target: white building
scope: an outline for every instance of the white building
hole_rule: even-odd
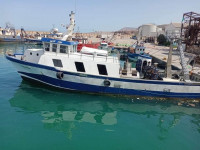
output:
[[[160,29],[157,25],[153,24],[145,24],[141,26],[138,28],[139,33],[138,34],[138,39],[143,39],[151,37],[156,37],[163,33],[163,31],[161,27]]]
[[[171,36],[175,37],[178,37],[179,38],[181,34],[181,23],[171,23],[165,26],[165,35],[168,37],[173,37]]]

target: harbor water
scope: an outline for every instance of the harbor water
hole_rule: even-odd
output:
[[[3,56],[7,52],[23,52],[24,44],[1,44],[0,47],[0,133],[0,150],[36,150],[40,149],[55,150],[61,150],[65,149],[74,150],[130,150],[134,149],[141,150],[167,150],[171,149],[182,150],[200,150],[200,111],[199,102],[194,101],[186,103],[177,99],[162,99],[139,97],[118,97],[111,95],[101,95],[82,93],[67,91],[62,91],[35,83],[31,83],[27,81],[23,81],[18,74],[16,70],[8,60]]]

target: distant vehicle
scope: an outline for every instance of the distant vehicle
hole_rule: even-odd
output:
[[[137,37],[136,36],[132,36],[132,40],[133,39],[137,40]]]

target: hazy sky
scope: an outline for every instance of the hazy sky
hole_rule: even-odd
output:
[[[9,22],[15,26],[18,30],[21,26],[25,28],[25,30],[32,30],[49,31],[52,27],[53,23],[60,31],[65,31],[61,24],[69,24],[69,18],[68,14],[72,11],[76,11],[75,20],[76,18],[76,27],[75,32],[79,28],[80,32],[103,31],[113,31],[118,30],[124,27],[137,27],[141,25],[146,23],[165,24],[172,22],[181,22],[183,13],[191,11],[195,12],[200,13],[200,0],[135,0],[0,0],[0,26],[5,28],[5,23]]]

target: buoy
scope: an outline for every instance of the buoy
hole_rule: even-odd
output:
[[[57,72],[56,75],[58,79],[63,79],[64,75],[64,73],[62,72]]]

